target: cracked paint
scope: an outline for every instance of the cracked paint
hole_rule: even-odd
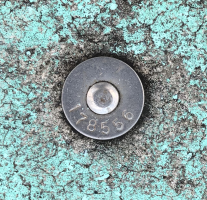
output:
[[[36,0],[20,1],[0,1],[0,139],[1,143],[0,150],[1,161],[0,166],[0,199],[111,199],[116,200],[127,199],[183,199],[206,199],[207,147],[206,129],[207,123],[206,99],[207,95],[206,65],[207,37],[207,3],[201,0],[181,1],[171,0],[143,1],[77,0],[73,1],[63,0],[42,1]],[[70,70],[83,60],[98,55],[110,55],[127,61],[141,76],[145,87],[146,99],[145,109],[139,123],[126,135],[115,140],[103,142],[95,141],[73,132],[68,125],[63,114],[60,100],[62,85]]]

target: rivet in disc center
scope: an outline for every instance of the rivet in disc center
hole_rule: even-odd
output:
[[[90,88],[87,94],[87,103],[89,107],[94,113],[99,114],[107,114],[113,111],[117,106],[119,102],[119,94],[116,88],[111,84],[107,82],[99,82],[90,87]]]

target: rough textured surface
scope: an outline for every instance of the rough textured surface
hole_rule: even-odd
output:
[[[207,2],[203,0],[115,0],[52,0],[48,1],[30,0],[0,1],[0,139],[1,143],[0,154],[1,158],[0,167],[0,199],[80,199],[84,200],[99,199],[127,200],[154,199],[207,199],[207,129],[207,81],[206,74],[207,62]],[[120,59],[131,65],[137,72],[141,78],[145,89],[146,101],[144,111],[137,125],[129,133],[122,137],[111,141],[101,142],[90,139],[72,131],[68,124],[62,111],[60,95],[63,83],[71,69],[81,62],[96,55],[112,56]]]

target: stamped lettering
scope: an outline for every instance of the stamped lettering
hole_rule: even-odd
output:
[[[124,126],[125,125],[121,122],[116,122],[118,121],[117,117],[114,121],[113,119],[113,122],[112,122],[114,126],[115,126],[118,131],[119,131],[123,130]]]
[[[89,122],[89,126],[88,124],[87,129],[88,130],[92,132],[96,130],[96,126],[97,122],[95,119],[91,119]]]
[[[78,124],[82,121],[87,119],[88,117],[85,113],[81,112],[80,115],[83,117],[79,119],[76,123],[77,124]]]
[[[81,104],[78,103],[75,107],[69,110],[69,112],[75,111],[77,109],[81,107]]]
[[[122,113],[122,115],[125,119],[130,120],[132,120],[134,117],[133,113],[129,112],[128,113],[125,109]]]
[[[110,128],[104,124],[108,123],[106,122],[108,121],[104,122],[101,122],[101,129],[105,129],[101,132],[104,134],[109,134],[110,130]],[[105,130],[105,131],[104,132],[104,130]]]

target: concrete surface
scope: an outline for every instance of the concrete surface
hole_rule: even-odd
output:
[[[207,79],[206,74],[207,62],[207,2],[203,0],[98,0],[12,0],[8,1],[0,1],[0,138],[1,143],[0,154],[0,199],[13,200],[30,199],[109,200],[171,199],[175,200],[196,199],[207,199],[207,129]],[[137,125],[127,134],[120,138],[103,142],[92,140],[72,131],[66,120],[61,107],[61,90],[65,79],[70,71],[79,63],[89,58],[102,55],[110,56],[123,60],[132,66],[140,76],[144,85],[146,98],[144,111]]]

